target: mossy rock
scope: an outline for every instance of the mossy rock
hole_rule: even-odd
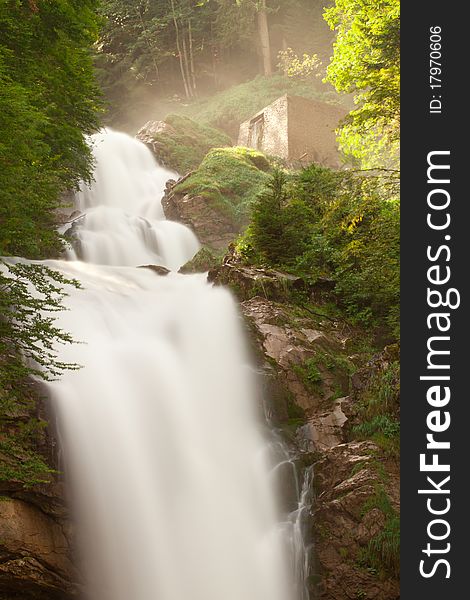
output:
[[[205,246],[203,246],[192,259],[183,265],[179,270],[179,272],[184,274],[195,273],[202,273],[208,271],[212,268],[219,266],[221,263],[225,252],[217,252],[210,248]]]
[[[171,114],[165,118],[164,123],[170,126],[160,133],[155,134],[154,139],[158,148],[158,157],[166,166],[175,170],[180,173],[185,173],[198,167],[208,152],[215,147],[231,146],[232,142],[229,136],[217,129],[208,125],[202,125],[187,117]]]
[[[233,147],[231,148],[216,148],[209,151],[198,168],[180,183],[174,187],[174,192],[181,194],[188,194],[205,198],[214,208],[229,218],[238,229],[247,223],[251,207],[268,182],[270,166],[268,159],[261,152],[243,147]]]

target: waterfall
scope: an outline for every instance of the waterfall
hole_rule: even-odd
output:
[[[95,181],[89,186],[84,185],[76,197],[76,207],[82,214],[73,227],[74,250],[69,251],[68,261],[47,261],[49,266],[81,281],[82,289],[71,289],[58,324],[81,342],[61,349],[61,359],[79,364],[81,370],[66,372],[59,381],[47,383],[58,418],[65,466],[70,481],[72,504],[76,519],[88,600],[298,600],[289,545],[285,539],[280,506],[272,487],[275,459],[258,415],[255,378],[246,349],[238,309],[228,290],[208,285],[204,275],[183,275],[173,272],[163,276],[139,265],[159,264],[175,270],[199,249],[195,235],[182,225],[164,220],[160,202],[166,180],[173,174],[157,165],[146,146],[123,134],[104,129],[91,140],[96,163]]]
[[[74,248],[68,251],[68,258],[73,259],[81,258],[88,263],[104,265],[136,266],[149,264],[157,264],[176,270],[196,253],[199,248],[197,239],[193,232],[181,224],[165,220],[162,207],[159,201],[163,193],[166,181],[176,174],[156,165],[152,155],[145,145],[125,134],[106,129],[90,138],[96,165],[93,185],[87,186],[84,182],[76,198],[76,209],[81,212],[81,217],[75,221],[77,226],[73,236]]]

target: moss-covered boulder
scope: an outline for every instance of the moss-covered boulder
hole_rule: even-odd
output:
[[[219,250],[226,248],[238,235],[248,223],[250,210],[252,205],[269,180],[270,162],[261,152],[245,148],[216,148],[209,151],[198,168],[175,182],[169,182],[167,191],[161,203],[168,219],[181,222],[192,228],[203,245]]]
[[[197,170],[192,173],[175,187],[176,193],[202,196],[215,208],[228,216],[237,228],[247,223],[250,208],[258,195],[264,188],[269,179],[270,164],[267,158],[261,153],[255,150],[240,147],[232,148],[215,148],[208,153]]]
[[[203,273],[211,269],[215,268],[222,263],[224,252],[218,252],[210,248],[203,246],[192,259],[183,265],[179,270],[179,272],[184,274],[195,273]]]
[[[219,130],[208,125],[202,125],[187,117],[172,114],[166,117],[164,121],[148,121],[139,131],[136,137],[150,147],[159,162],[165,166],[182,174],[198,167],[208,152],[215,147],[232,146],[231,138]]]

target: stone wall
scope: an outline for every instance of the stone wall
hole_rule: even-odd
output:
[[[284,95],[255,115],[249,120],[241,124],[238,141],[238,145],[254,148],[262,151],[269,155],[278,156],[290,162],[301,162],[305,164],[313,162],[335,168],[340,167],[340,158],[337,146],[335,130],[346,114],[342,108],[310,99],[294,96]]]
[[[343,109],[326,103],[295,96],[288,96],[288,115],[289,149],[288,153],[290,161],[300,161],[305,164],[313,162],[335,168],[340,167],[340,158],[337,145],[335,130],[341,120],[345,117],[346,113]]]
[[[247,121],[241,124],[238,142],[238,145],[257,149],[269,155],[274,155],[289,160],[289,155],[288,130],[287,126],[288,120],[288,97],[284,95],[255,115]],[[257,135],[260,120],[262,120],[262,127],[263,129],[261,139]]]

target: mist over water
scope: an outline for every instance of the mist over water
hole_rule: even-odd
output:
[[[69,310],[59,316],[59,325],[85,343],[64,347],[60,358],[82,364],[82,369],[64,374],[60,381],[48,384],[58,417],[65,467],[70,480],[72,504],[76,515],[81,560],[87,582],[86,597],[91,600],[295,600],[305,598],[295,572],[304,559],[299,524],[302,506],[292,517],[282,517],[274,494],[276,459],[272,444],[261,431],[254,371],[250,366],[237,307],[228,291],[208,285],[204,275],[160,275],[136,265],[159,264],[175,269],[192,257],[199,247],[193,233],[181,225],[165,221],[159,201],[166,181],[172,173],[156,165],[147,147],[129,137],[109,130],[97,134],[92,141],[97,162],[95,184],[76,195],[77,209],[86,212],[76,228],[83,260],[72,250],[67,261],[49,261],[48,265],[81,282],[84,289],[71,291],[66,303]]]

